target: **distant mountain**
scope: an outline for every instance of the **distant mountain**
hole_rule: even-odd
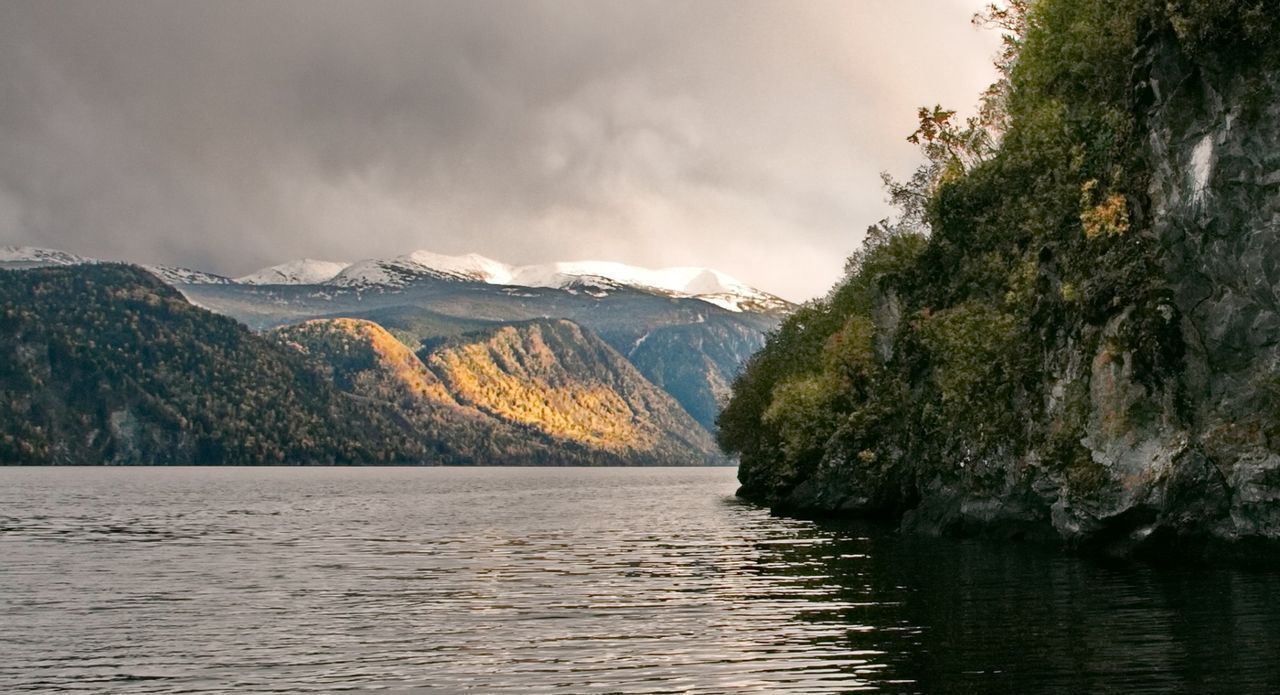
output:
[[[696,298],[732,311],[776,312],[789,310],[791,305],[782,299],[751,287],[721,272],[702,267],[679,267],[654,270],[613,262],[563,262],[539,265],[512,266],[476,254],[450,256],[424,251],[417,251],[397,258],[368,260],[350,265],[328,280],[327,284],[354,289],[373,290],[400,289],[424,280],[449,280],[534,288],[582,289],[602,293],[621,288],[632,288],[678,297]]]
[[[233,280],[224,276],[186,268],[171,266],[149,265],[141,265],[140,267],[154,275],[167,284],[175,286],[184,285],[210,284],[218,285],[233,284]]]
[[[328,283],[340,287],[359,289],[378,289],[401,288],[422,280],[449,280],[487,282],[489,278],[505,272],[505,265],[476,254],[464,256],[448,256],[425,251],[416,251],[409,254],[389,259],[371,259],[352,264],[340,272]]]
[[[24,246],[2,246],[0,250],[0,269],[16,270],[43,267],[52,267],[85,264],[98,264],[104,261],[50,249]],[[232,279],[220,275],[181,267],[145,264],[140,266],[169,285],[220,284],[232,284]]]
[[[568,321],[536,322],[458,337],[418,355],[377,324],[353,319],[311,321],[263,336],[226,317],[195,307],[154,275],[134,266],[98,263],[0,273],[0,464],[488,464],[683,465],[722,462],[709,437],[676,403],[595,336]]]
[[[196,304],[238,319],[260,331],[318,318],[361,318],[379,322],[408,343],[428,346],[446,338],[475,329],[537,319],[560,318],[571,320],[598,335],[617,352],[633,363],[647,379],[667,389],[707,430],[713,429],[720,397],[747,358],[762,346],[766,334],[781,318],[775,313],[733,312],[697,299],[677,297],[626,287],[597,291],[581,288],[528,288],[422,276],[403,287],[358,290],[327,285],[291,286],[183,285],[181,291]]]
[[[790,302],[749,286],[717,270],[700,267],[677,267],[655,270],[615,262],[595,261],[563,262],[515,267],[477,254],[451,256],[421,250],[389,259],[370,259],[353,263],[299,259],[268,267],[235,279],[208,272],[179,267],[142,264],[146,269],[172,285],[234,284],[257,285],[322,285],[355,290],[384,291],[402,289],[422,281],[446,280],[532,288],[554,288],[588,292],[598,296],[619,289],[629,288],[676,297],[698,299],[734,312],[787,313],[794,307]],[[0,270],[103,262],[95,259],[38,247],[0,246]]]
[[[60,266],[87,263],[95,263],[95,260],[56,250],[25,246],[0,246],[0,269],[24,269],[40,267]]]
[[[179,293],[140,268],[111,264],[93,264],[0,273],[0,464],[216,464],[421,462],[430,453],[415,433],[402,425],[392,407],[359,401],[341,392],[307,365],[302,356],[250,331],[234,320],[191,306]]]
[[[494,278],[487,282],[525,286],[570,288],[583,284],[602,283],[595,285],[603,290],[611,286],[631,287],[668,294],[672,296],[696,298],[735,312],[742,311],[768,312],[788,310],[791,305],[784,300],[751,287],[719,271],[700,267],[677,267],[653,270],[612,262],[567,262],[510,268],[508,279]]]
[[[455,399],[503,421],[537,430],[549,437],[630,459],[676,464],[718,460],[717,450],[711,436],[668,394],[645,379],[634,366],[594,334],[567,320],[550,320],[505,326],[480,333],[461,336],[422,353],[425,364],[440,380]]]
[[[275,284],[298,285],[318,284],[331,280],[352,264],[348,263],[306,259],[299,259],[263,269],[242,277],[236,278],[235,282],[253,285],[271,285]]]
[[[561,318],[571,320],[597,335],[639,369],[644,377],[668,391],[706,430],[712,430],[727,387],[747,358],[763,345],[765,335],[793,308],[788,302],[745,285],[720,272],[704,268],[645,269],[617,263],[581,262],[514,267],[479,255],[449,256],[420,251],[392,259],[363,261],[349,265],[313,260],[292,261],[233,280],[209,273],[157,266],[148,267],[154,275],[174,285],[194,304],[236,318],[255,330],[263,331],[318,318],[360,318],[377,322],[415,349],[432,346],[455,335],[514,322]],[[0,269],[98,262],[91,259],[44,249],[8,247],[0,250]]]

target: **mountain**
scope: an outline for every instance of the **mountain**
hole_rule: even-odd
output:
[[[140,265],[174,286],[214,284],[273,285],[322,285],[355,290],[382,291],[401,289],[425,280],[447,280],[533,288],[558,288],[604,296],[611,290],[634,289],[676,297],[698,299],[734,312],[785,313],[794,308],[789,302],[749,286],[721,272],[703,267],[677,267],[655,270],[613,262],[563,262],[539,265],[511,266],[476,254],[449,256],[422,250],[391,259],[372,259],[353,263],[300,259],[261,269],[236,279],[189,268],[144,264]],[[56,250],[33,247],[0,246],[0,270],[104,262]]]
[[[260,335],[229,318],[195,307],[149,272],[133,266],[94,263],[0,273],[0,462],[7,464],[404,464],[684,465],[722,462],[709,436],[676,403],[595,336],[568,321],[536,322],[461,336],[418,355],[377,324],[353,319],[318,320]]]
[[[91,259],[56,250],[25,246],[2,246],[0,250],[0,269],[22,269],[42,267],[71,265],[96,262]]]
[[[0,246],[0,269],[16,270],[43,267],[52,267],[85,264],[96,264],[105,262],[98,259],[90,258],[51,249],[23,246]],[[202,284],[229,284],[233,282],[230,278],[207,272],[180,267],[144,264],[140,266],[166,283],[174,286]]]
[[[507,326],[456,338],[422,353],[423,361],[455,399],[503,421],[539,431],[551,438],[624,456],[674,464],[693,461],[704,462],[716,460],[715,446],[709,434],[692,419],[669,394],[647,381],[632,364],[596,336],[568,320],[542,320]]]
[[[393,409],[352,399],[311,369],[300,355],[252,332],[234,320],[191,306],[179,293],[140,268],[112,264],[91,264],[0,273],[0,462],[9,464],[213,464],[421,462],[428,453],[417,435],[401,425]]]
[[[701,267],[675,267],[658,270],[653,270],[612,262],[587,261],[583,262],[565,262],[543,265],[523,266],[509,269],[507,278],[495,278],[486,281],[495,283],[535,287],[550,287],[569,288],[594,285],[598,291],[606,291],[612,287],[630,287],[665,293],[672,296],[697,298],[733,312],[746,311],[763,312],[786,311],[792,306],[784,300],[751,287],[719,271]]]
[[[621,288],[632,288],[678,297],[698,298],[731,311],[784,312],[792,306],[784,300],[751,287],[721,272],[702,267],[679,267],[654,270],[613,262],[566,262],[538,265],[512,266],[476,254],[449,256],[422,250],[391,259],[362,261],[348,266],[326,283],[334,286],[367,290],[383,290],[403,288],[424,280],[449,280],[534,288],[580,289],[599,295]]]
[[[784,301],[707,268],[674,268],[655,271],[617,263],[582,262],[513,267],[478,255],[450,256],[420,251],[392,259],[363,261],[349,265],[313,260],[290,261],[234,280],[208,273],[161,266],[147,266],[154,275],[174,285],[194,304],[232,317],[260,332],[316,318],[361,318],[378,322],[416,349],[461,333],[511,322],[556,318],[570,319],[597,335],[636,366],[646,378],[668,391],[706,429],[711,431],[728,386],[747,358],[764,344],[764,337],[793,306]],[[0,269],[100,262],[52,250],[9,247],[0,252]]]
[[[665,393],[642,378],[633,367],[597,338],[569,321],[538,321],[461,336],[417,355],[378,324],[356,319],[321,319],[281,328],[272,335],[314,359],[339,388],[367,400],[389,404],[440,453],[453,459],[486,464],[688,465],[721,462],[710,436]]]
[[[498,276],[505,272],[505,265],[476,254],[464,256],[448,256],[421,250],[390,259],[371,259],[352,264],[339,273],[327,283],[339,287],[359,289],[381,289],[405,287],[423,279],[489,282],[489,278]]]
[[[879,226],[849,265],[851,272],[826,299],[794,312],[747,366],[720,420],[720,443],[740,457],[741,495],[782,509],[814,514],[861,514],[896,519],[905,531],[1040,539],[1113,555],[1224,554],[1248,559],[1280,557],[1280,178],[1280,16],[1260,3],[1109,3],[1091,0],[1041,0],[1031,4],[1025,40],[1010,40],[1007,81],[989,93],[1004,138],[990,149],[951,154],[920,172],[930,235],[902,226]],[[954,124],[942,123],[939,142],[957,142]]]
[[[236,278],[235,282],[253,285],[271,285],[276,284],[299,285],[319,284],[331,280],[351,264],[347,263],[306,259],[299,259],[259,270],[246,276]]]
[[[635,365],[646,378],[668,391],[706,430],[714,430],[716,417],[731,382],[747,358],[764,344],[764,337],[793,306],[716,271],[703,268],[675,268],[657,271],[614,263],[560,263],[537,266],[510,266],[479,255],[449,256],[420,251],[391,259],[362,261],[345,267],[332,278],[318,283],[209,284],[179,285],[179,289],[196,304],[238,319],[260,331],[317,318],[362,318],[380,323],[404,341],[421,345],[486,326],[537,319],[560,318],[571,320],[596,334]],[[308,261],[276,267],[299,279]],[[264,280],[278,271],[269,269],[249,277]]]
[[[361,318],[383,323],[403,340],[422,345],[477,328],[537,319],[566,318],[588,329],[637,366],[646,378],[667,388],[704,427],[711,430],[725,388],[748,357],[763,345],[765,334],[779,323],[779,313],[733,312],[695,298],[671,296],[624,286],[604,291],[584,291],[581,287],[541,288],[496,285],[470,280],[419,275],[405,286],[355,289],[328,285],[192,285],[179,288],[195,304],[237,318],[256,330],[266,330],[317,318]]]
[[[233,280],[224,276],[197,270],[172,266],[148,265],[141,265],[141,267],[154,275],[167,284],[174,286],[208,284],[220,285],[231,284]]]

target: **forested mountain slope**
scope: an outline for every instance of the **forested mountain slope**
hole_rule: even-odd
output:
[[[668,394],[645,379],[636,368],[598,337],[567,320],[545,320],[512,325],[456,338],[423,353],[424,362],[457,400],[507,422],[535,429],[555,439],[625,457],[641,457],[671,463],[712,462],[718,459],[712,437]]]
[[[728,385],[746,359],[764,344],[764,335],[777,325],[784,313],[782,309],[732,311],[696,298],[669,296],[626,286],[584,284],[565,287],[524,287],[497,285],[461,278],[440,278],[423,274],[386,287],[336,287],[313,285],[182,285],[178,288],[194,303],[233,317],[260,331],[316,318],[360,317],[383,324],[405,342],[432,344],[443,338],[483,327],[539,319],[569,319],[596,334],[636,366],[647,379],[667,389],[705,429],[712,430]]]
[[[231,319],[191,305],[177,291],[142,269],[110,263],[0,272],[0,464],[255,464],[684,465],[722,462],[708,434],[671,399],[598,338],[569,322],[536,322],[456,337],[419,356],[376,323],[353,319],[317,320],[262,336]]]
[[[610,262],[565,262],[516,267],[477,255],[448,256],[423,250],[397,257],[346,263],[301,259],[266,268],[236,280],[192,269],[142,266],[183,293],[192,303],[237,319],[255,330],[264,331],[317,318],[362,318],[378,323],[416,349],[471,330],[536,319],[569,319],[597,334],[637,367],[645,377],[669,392],[707,430],[712,431],[729,384],[747,358],[762,346],[765,336],[793,306],[787,302],[710,268],[682,267],[654,270]],[[0,270],[103,262],[55,250],[30,247],[0,247]]]
[[[273,337],[309,356],[318,370],[330,376],[339,388],[364,400],[389,405],[437,452],[452,462],[513,465],[683,465],[721,462],[710,437],[667,395],[643,379],[634,368],[594,336],[568,321],[539,321],[462,335],[417,354],[377,324],[356,319],[312,320],[273,332]]]
[[[254,333],[233,320],[192,306],[176,291],[146,271],[130,266],[104,264],[0,272],[0,462],[8,464],[177,464],[374,463],[423,461],[427,452],[417,435],[403,427],[390,409],[355,401],[307,366],[302,356]]]

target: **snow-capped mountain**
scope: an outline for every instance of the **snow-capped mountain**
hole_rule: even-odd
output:
[[[791,306],[785,300],[751,287],[722,272],[702,267],[675,267],[655,270],[613,262],[585,261],[523,266],[510,269],[510,279],[501,283],[535,287],[569,287],[581,281],[601,279],[619,285],[656,291],[677,296],[697,298],[733,311],[753,310],[760,311],[780,310]]]
[[[674,297],[698,299],[735,312],[782,312],[792,307],[787,301],[749,286],[724,273],[704,267],[680,267],[649,269],[615,262],[584,261],[514,266],[476,254],[452,256],[421,250],[389,259],[368,259],[351,264],[302,258],[266,268],[234,280],[214,273],[172,266],[142,265],[166,283],[177,286],[206,285],[319,285],[358,291],[395,291],[422,281],[474,282],[514,287],[562,289],[602,297],[613,291],[629,288]],[[45,266],[98,263],[103,261],[55,250],[32,247],[0,246],[0,269],[18,269]]]
[[[325,284],[355,289],[392,289],[405,287],[421,279],[451,280],[536,288],[585,289],[595,295],[613,288],[629,287],[681,297],[697,298],[733,311],[780,311],[791,306],[785,300],[751,287],[722,272],[702,267],[677,267],[655,270],[613,262],[597,261],[564,262],[535,265],[513,266],[476,254],[450,256],[424,251],[418,251],[396,258],[367,260],[352,264]]]
[[[248,275],[234,279],[237,283],[256,285],[304,285],[324,283],[332,279],[352,264],[348,263],[308,259],[299,259],[262,269]]]
[[[536,320],[566,319],[593,333],[634,366],[651,383],[667,391],[702,427],[713,431],[725,388],[792,305],[717,271],[698,267],[650,269],[610,262],[572,262],[514,266],[474,254],[450,256],[420,251],[396,258],[365,260],[348,266],[305,260],[287,263],[235,280],[210,273],[166,266],[142,266],[158,278],[174,286],[191,304],[235,319],[254,330],[264,331],[313,319],[338,317],[371,321],[419,346]],[[106,262],[59,251],[26,247],[0,247],[0,270]]]
[[[184,285],[207,284],[221,285],[234,283],[232,279],[216,274],[181,267],[143,264],[141,267],[150,272],[164,282],[171,285]]]
[[[17,269],[52,266],[71,265],[96,262],[95,260],[56,250],[25,246],[2,246],[0,250],[0,268]]]
[[[25,246],[0,246],[0,269],[10,269],[15,270],[42,267],[103,263],[103,260],[81,256],[57,250]],[[141,267],[154,275],[164,282],[171,285],[214,284],[229,284],[233,281],[228,278],[208,272],[173,266],[140,264]]]
[[[369,259],[352,264],[333,277],[327,284],[358,289],[369,288],[394,288],[403,287],[421,279],[435,279],[482,282],[493,282],[493,278],[504,277],[509,270],[506,265],[479,255],[449,256],[421,250],[390,259]]]

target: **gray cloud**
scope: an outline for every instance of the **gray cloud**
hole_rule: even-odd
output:
[[[911,129],[914,106],[930,103],[968,106],[988,81],[996,37],[969,28],[967,18],[982,2],[963,0],[704,0],[697,3],[599,0],[418,2],[333,1],[10,0],[0,13],[0,242],[52,246],[88,255],[187,265],[233,274],[299,256],[354,260],[426,248],[447,253],[478,252],[512,262],[599,258],[649,265],[706,264],[797,300],[825,291],[868,224],[887,213],[876,173],[909,171],[916,155],[902,137]]]

